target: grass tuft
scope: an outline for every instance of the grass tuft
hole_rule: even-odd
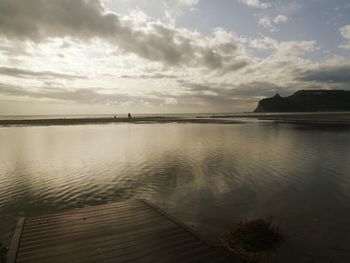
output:
[[[8,250],[6,246],[4,246],[0,241],[0,263],[4,263],[6,262],[6,258],[7,252]]]
[[[256,219],[254,220],[242,221],[236,224],[236,226],[229,232],[222,235],[219,239],[218,245],[238,255],[243,259],[249,262],[269,262],[269,253],[275,250],[279,244],[283,241],[283,237],[278,228],[278,227],[273,226],[271,221],[267,221],[263,219]]]

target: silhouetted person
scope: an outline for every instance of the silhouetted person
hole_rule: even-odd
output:
[[[114,118],[115,119],[118,117],[115,115]]]
[[[132,118],[131,114],[129,113],[128,112],[128,117],[129,119]]]

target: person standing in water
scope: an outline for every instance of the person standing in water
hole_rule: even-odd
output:
[[[129,111],[128,116],[129,119],[133,117],[131,115]]]

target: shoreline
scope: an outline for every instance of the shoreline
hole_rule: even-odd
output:
[[[98,124],[123,123],[132,123],[136,124],[149,123],[147,124],[156,123],[198,123],[209,124],[213,123],[220,124],[243,124],[247,122],[239,120],[225,120],[221,119],[205,118],[192,118],[170,117],[134,117],[132,118],[72,118],[44,119],[32,119],[4,120],[0,120],[0,127],[23,126],[43,126],[66,125],[75,125]]]
[[[155,123],[180,123],[225,124],[242,124],[251,123],[254,119],[258,122],[287,123],[292,124],[321,125],[350,126],[350,112],[336,112],[334,113],[270,113],[258,114],[254,113],[250,114],[224,115],[205,117],[198,116],[196,117],[166,117],[162,116],[140,117],[139,116],[130,118],[124,117],[115,118],[107,117],[95,117],[73,118],[58,118],[36,119],[0,119],[0,127],[23,126],[44,126],[67,125],[107,124],[116,123],[150,124]]]
[[[298,112],[294,113],[258,113],[244,114],[232,116],[224,115],[226,116],[219,116],[215,118],[220,118],[224,119],[229,118],[235,118],[240,119],[238,118],[255,119],[261,121],[268,121],[278,123],[302,124],[319,125],[339,125],[350,126],[350,112],[316,112],[312,113],[308,112]]]

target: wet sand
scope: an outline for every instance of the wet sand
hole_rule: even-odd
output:
[[[254,113],[249,113],[240,115],[222,116],[217,116],[216,118],[224,119],[231,118],[238,118],[236,119],[245,118],[249,118],[256,119],[262,121],[273,121],[277,123],[293,123],[298,124],[331,125],[343,125],[347,126],[350,125],[350,112],[344,112],[324,113],[319,112],[315,113],[262,113],[258,114]]]

